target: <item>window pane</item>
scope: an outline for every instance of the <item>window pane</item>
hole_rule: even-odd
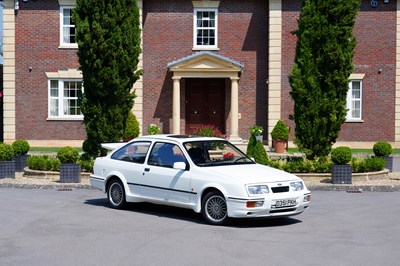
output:
[[[58,89],[50,89],[50,97],[58,97]]]
[[[50,116],[58,116],[58,99],[51,99],[50,102]]]
[[[50,87],[53,88],[57,88],[58,90],[58,80],[51,80],[50,83]]]

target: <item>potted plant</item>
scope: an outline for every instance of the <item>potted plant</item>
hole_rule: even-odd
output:
[[[351,160],[352,156],[351,149],[348,147],[341,146],[336,148],[332,150],[331,155],[331,159],[333,163],[331,172],[332,174],[332,183],[337,184],[352,184],[352,165],[348,164]]]
[[[126,142],[135,138],[139,136],[139,124],[137,120],[135,115],[133,113],[129,112],[126,122],[125,129],[122,136],[122,139],[125,143]]]
[[[390,156],[392,152],[392,146],[388,142],[380,141],[381,142],[376,142],[373,147],[373,152],[375,156],[375,157],[379,157],[385,159],[386,163],[385,168],[389,169],[390,172],[399,172],[400,170],[400,157],[396,156]]]
[[[12,147],[13,146],[8,144],[2,143],[0,143],[0,178],[15,178],[15,161],[13,160],[14,156],[14,152]]]
[[[148,134],[153,135],[159,134],[161,130],[160,129],[157,125],[153,124],[150,124],[147,129],[148,133]]]
[[[60,182],[63,183],[79,183],[81,180],[81,168],[79,164],[77,164],[77,159],[78,161],[79,155],[78,150],[72,147],[68,146],[60,148],[60,149],[57,154],[57,158],[58,158],[61,164],[60,165]]]
[[[273,142],[273,147],[275,152],[278,153],[284,153],[286,149],[287,145],[287,142],[289,138],[289,129],[285,123],[281,120],[278,120],[277,124],[276,124],[271,133],[271,135]]]
[[[27,165],[28,154],[27,154],[30,148],[30,147],[29,143],[25,140],[17,140],[12,143],[13,151],[14,151],[15,171],[19,172],[24,171],[24,169]]]

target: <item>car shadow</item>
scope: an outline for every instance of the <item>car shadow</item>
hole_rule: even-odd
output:
[[[201,214],[196,213],[192,210],[164,205],[160,205],[149,203],[128,203],[125,209],[119,211],[135,212],[164,218],[180,220],[201,224],[208,225],[203,218]],[[302,221],[291,217],[282,217],[280,218],[252,218],[234,219],[230,219],[226,225],[226,227],[241,228],[272,227],[278,227],[287,226],[303,222]],[[96,199],[88,199],[83,203],[94,206],[103,207],[111,209],[106,198],[100,198]]]

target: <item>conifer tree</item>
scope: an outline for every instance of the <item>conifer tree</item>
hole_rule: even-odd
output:
[[[78,55],[83,77],[84,92],[82,96],[82,111],[88,139],[92,147],[88,150],[100,152],[99,144],[103,142],[116,142],[120,140],[124,131],[128,114],[133,107],[135,95],[132,91],[132,86],[140,77],[143,71],[137,70],[138,59],[141,52],[140,41],[140,27],[139,12],[136,0],[78,0],[73,15],[76,27],[76,38],[78,45]]]
[[[298,30],[294,32],[297,38],[295,61],[292,71],[289,76],[289,81],[292,89],[291,94],[294,104],[295,137],[295,142],[302,151],[306,153],[308,159],[328,155],[339,134],[341,127],[346,117],[346,98],[349,87],[349,77],[353,70],[353,57],[356,41],[353,31],[355,20],[360,4],[360,0],[303,0],[301,12],[298,24]]]

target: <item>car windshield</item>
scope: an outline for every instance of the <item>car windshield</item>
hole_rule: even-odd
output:
[[[239,149],[227,141],[221,140],[209,140],[205,141],[199,141],[185,142],[184,146],[188,153],[191,159],[196,165],[201,166],[219,166],[223,165],[244,164],[254,164],[254,161],[252,160],[245,154]]]

